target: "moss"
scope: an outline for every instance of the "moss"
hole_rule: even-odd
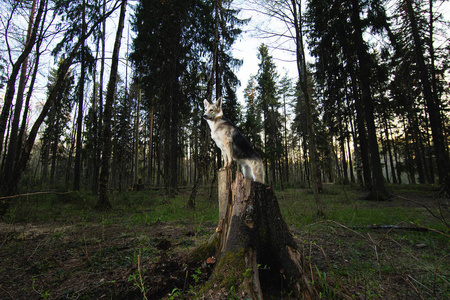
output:
[[[229,291],[233,286],[237,291],[238,290],[243,281],[244,277],[245,269],[244,254],[244,248],[240,248],[237,252],[228,251],[220,258],[216,267],[213,274],[213,285],[215,282],[219,286]]]
[[[193,262],[199,262],[204,261],[208,258],[215,255],[218,243],[218,242],[216,234],[214,234],[209,240],[201,244],[189,254],[189,260]]]

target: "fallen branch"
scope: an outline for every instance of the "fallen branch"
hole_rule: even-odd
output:
[[[427,227],[421,226],[409,226],[389,225],[368,225],[366,226],[362,226],[352,227],[350,228],[356,230],[361,229],[365,229],[380,230],[387,229],[391,230],[395,229],[412,231],[427,232],[429,231],[444,235],[450,238],[450,235],[447,234],[435,229]]]
[[[72,193],[72,191],[67,191],[69,192],[36,192],[32,193],[20,194],[8,196],[0,197],[0,200],[6,199],[10,199],[24,197],[32,196],[36,195],[49,194],[55,194],[60,195]]]
[[[398,196],[396,197],[404,200],[409,201],[417,205],[421,206],[427,210],[433,217],[442,222],[445,224],[447,228],[450,228],[450,224],[448,223],[446,219],[443,215],[440,201],[437,198],[435,199],[437,203],[440,216],[438,216],[429,208],[425,205],[421,203],[405,197],[401,196]]]

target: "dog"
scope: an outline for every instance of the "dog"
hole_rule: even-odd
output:
[[[262,159],[252,146],[242,134],[237,127],[233,125],[230,121],[223,116],[222,103],[222,98],[219,98],[214,104],[210,104],[207,100],[204,100],[204,104],[205,112],[203,117],[207,122],[211,130],[211,136],[221,151],[225,169],[231,168],[232,162],[234,160],[241,166],[244,177],[260,183],[264,183],[264,167]]]

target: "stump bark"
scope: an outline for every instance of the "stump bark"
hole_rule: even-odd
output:
[[[279,293],[290,293],[298,299],[312,299],[316,298],[313,290],[307,279],[300,250],[282,216],[274,192],[270,186],[244,179],[240,172],[236,172],[236,178],[233,183],[231,170],[222,170],[218,172],[219,200],[219,223],[217,229],[216,264],[211,281],[215,288],[233,289],[240,298],[263,299],[263,294],[272,295]]]

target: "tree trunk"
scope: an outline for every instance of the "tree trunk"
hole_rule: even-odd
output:
[[[84,99],[84,89],[86,68],[85,67],[85,51],[84,47],[85,43],[83,42],[81,49],[81,66],[79,83],[78,98],[78,109],[77,122],[76,145],[76,149],[74,171],[74,177],[73,188],[76,192],[80,190],[81,178],[82,160],[81,162],[82,142],[82,131]],[[84,42],[84,36],[86,33],[85,10],[85,0],[83,0],[82,11],[82,27],[81,38]]]
[[[188,202],[188,206],[191,208],[195,208],[196,198],[199,187],[204,174],[206,173],[208,155],[210,136],[210,132],[208,128],[205,128],[203,136],[203,142],[201,146],[201,157],[198,164],[198,174],[196,178],[192,189],[190,195]],[[211,102],[216,70],[218,66],[218,56],[219,34],[219,17],[215,18],[214,38],[214,42],[213,63],[211,72],[210,77],[208,80],[207,89],[207,95],[206,97],[211,104]],[[219,1],[215,1],[215,13],[218,17],[219,11]],[[209,126],[203,125],[205,127]]]
[[[389,198],[389,194],[386,188],[382,172],[378,145],[374,117],[374,108],[373,101],[370,89],[370,58],[363,40],[362,28],[360,16],[360,8],[357,0],[352,0],[352,11],[351,18],[354,25],[354,29],[353,38],[355,43],[356,51],[359,63],[359,77],[361,84],[362,99],[364,103],[364,110],[367,128],[368,138],[368,143],[370,154],[370,160],[372,171],[372,195],[369,196],[375,200],[386,200]]]
[[[15,167],[17,152],[21,150],[17,147],[20,145],[18,138],[20,118],[23,104],[24,91],[26,86],[28,65],[28,55],[31,49],[27,53],[21,65],[21,70],[19,80],[18,89],[11,126],[9,142],[7,153],[5,153],[6,157],[5,163],[2,170],[2,180],[3,184],[7,183]],[[41,3],[38,15],[33,23],[36,1],[34,0],[31,9],[29,20],[28,29],[26,37],[26,49],[31,43],[31,48],[36,41],[37,29],[39,27],[43,9],[43,3]],[[6,109],[8,99],[6,97],[4,106]],[[14,84],[12,87],[14,94]],[[34,37],[32,40],[32,34],[33,33]],[[8,81],[8,87],[10,82]],[[6,187],[2,188],[6,190]]]
[[[149,127],[149,143],[148,172],[148,182],[149,186],[154,184],[153,171],[153,124],[154,110],[153,99],[152,101],[149,122],[150,129]],[[141,93],[141,91],[139,88],[139,93]]]
[[[317,297],[307,279],[299,248],[282,217],[276,197],[271,187],[263,184],[245,179],[239,171],[236,172],[236,179],[232,183],[232,170],[220,170],[218,175],[219,187],[219,225],[217,229],[216,265],[209,283],[213,286],[217,284],[220,290],[229,291],[234,284],[237,294],[254,299],[262,299],[264,295],[272,295],[276,292],[293,291],[298,299],[311,299]]]
[[[102,137],[103,143],[103,148],[101,166],[101,171],[99,181],[98,199],[97,200],[96,208],[104,210],[111,208],[111,205],[107,194],[108,190],[110,161],[111,157],[112,143],[111,128],[112,110],[117,82],[117,77],[119,58],[119,53],[124,25],[125,13],[126,12],[127,0],[122,0],[118,26],[114,45],[109,82],[108,82],[106,98],[103,117],[103,133]]]
[[[292,0],[292,11],[294,19],[297,65],[301,89],[305,99],[307,122],[307,130],[309,138],[310,173],[314,197],[317,208],[317,213],[320,217],[325,215],[325,207],[319,196],[319,190],[321,189],[322,183],[320,176],[320,171],[317,166],[317,158],[315,133],[312,114],[313,114],[312,100],[308,88],[306,62],[303,41],[302,25],[301,2],[297,3],[299,1]]]
[[[79,40],[74,46],[72,50],[65,60],[59,66],[57,74],[57,80],[54,86],[49,93],[48,97],[32,127],[21,151],[21,154],[17,164],[12,173],[3,184],[0,190],[0,195],[5,196],[16,194],[18,188],[18,184],[22,174],[26,167],[29,160],[34,143],[41,125],[57,98],[58,94],[62,87],[66,73],[67,73],[83,40]],[[109,12],[103,15],[99,21],[94,23],[87,34],[83,37],[85,38],[89,37],[96,28],[99,23],[110,16],[118,7],[114,6]],[[4,201],[0,202],[0,216],[3,216],[6,212],[10,204],[9,199]],[[2,125],[2,120],[0,116],[0,138],[4,137],[1,133]],[[15,94],[13,90],[12,95]],[[5,104],[6,102],[6,95],[5,97]],[[41,1],[42,3],[46,1]]]
[[[422,92],[426,105],[429,116],[435,152],[439,182],[444,192],[448,195],[450,194],[450,175],[449,171],[450,167],[450,159],[445,149],[445,145],[440,111],[440,102],[438,96],[432,90],[432,85],[429,78],[428,68],[425,63],[423,48],[416,19],[411,0],[406,0],[406,8],[408,16],[410,20],[412,34],[414,42],[414,46],[422,88]]]
[[[139,93],[138,97],[136,110],[135,127],[135,151],[134,156],[135,154],[134,161],[134,180],[133,185],[137,188],[140,181],[139,178],[139,166],[138,168],[139,162],[139,135],[140,115],[141,94]]]
[[[390,126],[390,124],[389,126],[386,118],[385,121],[385,134],[387,146],[388,153],[389,157],[391,173],[392,174],[393,182],[395,185],[397,182],[397,177],[395,169],[394,164],[392,153],[392,149],[391,142],[388,129]]]
[[[44,10],[46,0],[41,0],[39,5],[38,12],[35,19],[33,28],[31,34],[27,40],[24,50],[13,65],[12,70],[7,82],[2,111],[0,115],[0,156],[3,148],[3,144],[5,136],[5,132],[10,112],[11,105],[14,97],[15,89],[15,85],[21,66],[27,58],[33,47],[35,43],[39,26],[40,21]]]

